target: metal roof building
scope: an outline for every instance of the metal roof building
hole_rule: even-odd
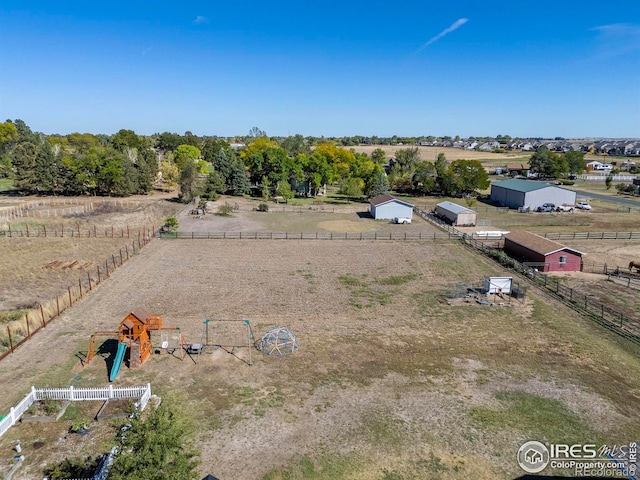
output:
[[[385,194],[374,197],[370,201],[370,214],[376,219],[393,219],[397,217],[403,217],[412,219],[413,205],[405,201],[396,198],[389,194]]]
[[[446,220],[455,226],[476,226],[477,213],[474,211],[452,202],[448,201],[444,201],[437,204],[434,212],[437,216]]]
[[[558,271],[580,271],[584,253],[554,241],[524,230],[520,230],[511,232],[505,236],[504,251],[513,257],[527,265],[534,267],[543,272]]]
[[[492,183],[491,188],[491,200],[505,206],[512,208],[518,208],[528,206],[532,211],[546,203],[552,203],[557,206],[562,204],[575,205],[576,197],[576,193],[570,190],[543,182],[521,179],[511,179]]]

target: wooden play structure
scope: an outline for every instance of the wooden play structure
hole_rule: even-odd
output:
[[[142,365],[151,355],[153,351],[151,336],[151,331],[165,331],[172,330],[180,332],[179,327],[162,327],[162,315],[154,315],[139,307],[132,311],[121,321],[117,332],[95,332],[90,338],[89,347],[84,365],[88,364],[96,357],[95,344],[96,337],[101,336],[113,337],[117,335],[118,341],[118,347],[113,365],[110,374],[110,382],[116,379],[125,360],[125,355],[128,351],[128,363],[130,369],[135,369]],[[162,336],[162,348],[168,350],[168,337]],[[182,334],[179,332],[179,343],[181,348],[187,344]]]

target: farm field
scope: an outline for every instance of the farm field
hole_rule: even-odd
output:
[[[570,311],[529,290],[526,299],[481,306],[471,297],[446,301],[458,281],[476,285],[485,276],[506,274],[499,266],[450,241],[393,242],[389,241],[195,240],[155,239],[91,293],[0,363],[1,414],[34,386],[100,386],[108,384],[108,350],[82,370],[80,360],[93,331],[114,331],[127,313],[138,305],[163,316],[166,326],[179,326],[190,343],[203,340],[203,321],[210,318],[210,343],[246,342],[246,329],[240,321],[249,319],[257,339],[272,326],[287,326],[298,335],[300,350],[289,357],[275,358],[252,351],[252,366],[248,366],[248,348],[235,349],[233,355],[214,347],[196,358],[155,354],[138,370],[123,369],[115,386],[150,384],[157,395],[178,397],[184,410],[196,421],[198,442],[202,450],[202,471],[225,479],[344,478],[364,479],[463,478],[514,478],[523,474],[514,460],[518,447],[527,440],[621,444],[634,440],[640,428],[640,416],[635,407],[640,399],[640,364],[637,347],[626,344]],[[310,229],[353,231],[399,228],[432,229],[425,221],[399,226],[360,217],[361,205],[345,206],[346,212],[254,212],[249,201],[230,217],[181,215],[181,229],[212,228],[230,231],[280,231]],[[0,438],[0,459],[9,458],[14,440],[21,438],[26,461],[14,478],[41,478],[44,464],[67,455],[93,455],[103,452],[109,426],[92,421],[92,433],[82,442],[66,435],[68,420],[39,429],[20,424]],[[37,441],[45,444],[36,451],[32,444]]]
[[[444,153],[447,160],[450,161],[461,159],[474,160],[480,160],[492,166],[500,166],[509,163],[527,162],[532,153],[522,152],[498,153],[487,151],[464,150],[459,148],[406,145],[358,145],[360,146],[346,147],[358,153],[367,153],[369,156],[375,150],[379,148],[385,152],[387,159],[393,157],[397,150],[411,148],[418,148],[422,159],[431,161],[435,161],[439,153]]]

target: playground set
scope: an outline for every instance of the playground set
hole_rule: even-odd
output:
[[[110,372],[110,381],[114,381],[120,373],[122,365],[125,361],[127,351],[129,352],[128,359],[129,369],[136,369],[147,361],[153,351],[151,336],[151,331],[177,331],[179,335],[179,343],[181,351],[186,352],[184,346],[188,345],[179,327],[163,327],[162,316],[151,314],[139,307],[132,311],[121,321],[117,332],[94,332],[90,338],[88,351],[84,365],[88,365],[96,356],[96,350],[95,346],[96,338],[100,336],[111,337],[118,336],[118,346],[114,362]],[[168,349],[168,338],[163,335],[161,345],[164,350]]]
[[[101,336],[106,337],[117,337],[118,345],[113,364],[110,370],[109,380],[113,382],[118,376],[124,363],[128,363],[129,369],[136,369],[146,362],[154,351],[152,340],[152,331],[161,332],[160,349],[155,352],[165,351],[174,355],[177,350],[182,354],[182,360],[187,354],[198,364],[197,358],[203,353],[220,349],[234,356],[250,366],[252,365],[251,352],[254,347],[266,355],[282,356],[294,353],[298,348],[298,342],[293,332],[281,326],[269,329],[259,341],[254,341],[254,335],[249,320],[216,320],[216,341],[210,343],[209,338],[210,319],[204,320],[204,329],[200,343],[188,343],[178,327],[164,327],[162,316],[148,313],[145,309],[138,307],[132,311],[121,321],[117,332],[98,331],[91,335],[84,366],[88,365],[96,356],[96,338]],[[171,349],[168,331],[174,331],[178,333],[179,342],[177,347]],[[236,354],[237,349],[248,348],[248,361]],[[237,326],[242,326],[245,333],[241,333]]]

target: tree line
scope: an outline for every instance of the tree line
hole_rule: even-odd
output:
[[[480,162],[472,160],[459,160],[449,163],[442,153],[435,162],[422,160],[417,147],[396,150],[394,158],[387,159],[383,149],[377,149],[370,155],[353,151],[327,139],[298,135],[271,138],[255,126],[234,148],[226,139],[212,136],[199,137],[187,131],[184,135],[167,132],[147,136],[137,135],[134,131],[123,129],[112,135],[97,135],[86,133],[74,133],[67,135],[46,135],[34,132],[21,120],[8,120],[0,124],[0,178],[11,178],[17,191],[22,194],[63,195],[99,195],[124,196],[149,193],[154,187],[179,188],[181,198],[188,201],[197,196],[213,199],[220,194],[240,195],[251,194],[267,198],[273,197],[316,196],[329,185],[338,185],[341,193],[354,198],[376,196],[392,190],[401,193],[421,195],[436,193],[447,195],[463,194],[487,188],[489,184],[487,173]]]

